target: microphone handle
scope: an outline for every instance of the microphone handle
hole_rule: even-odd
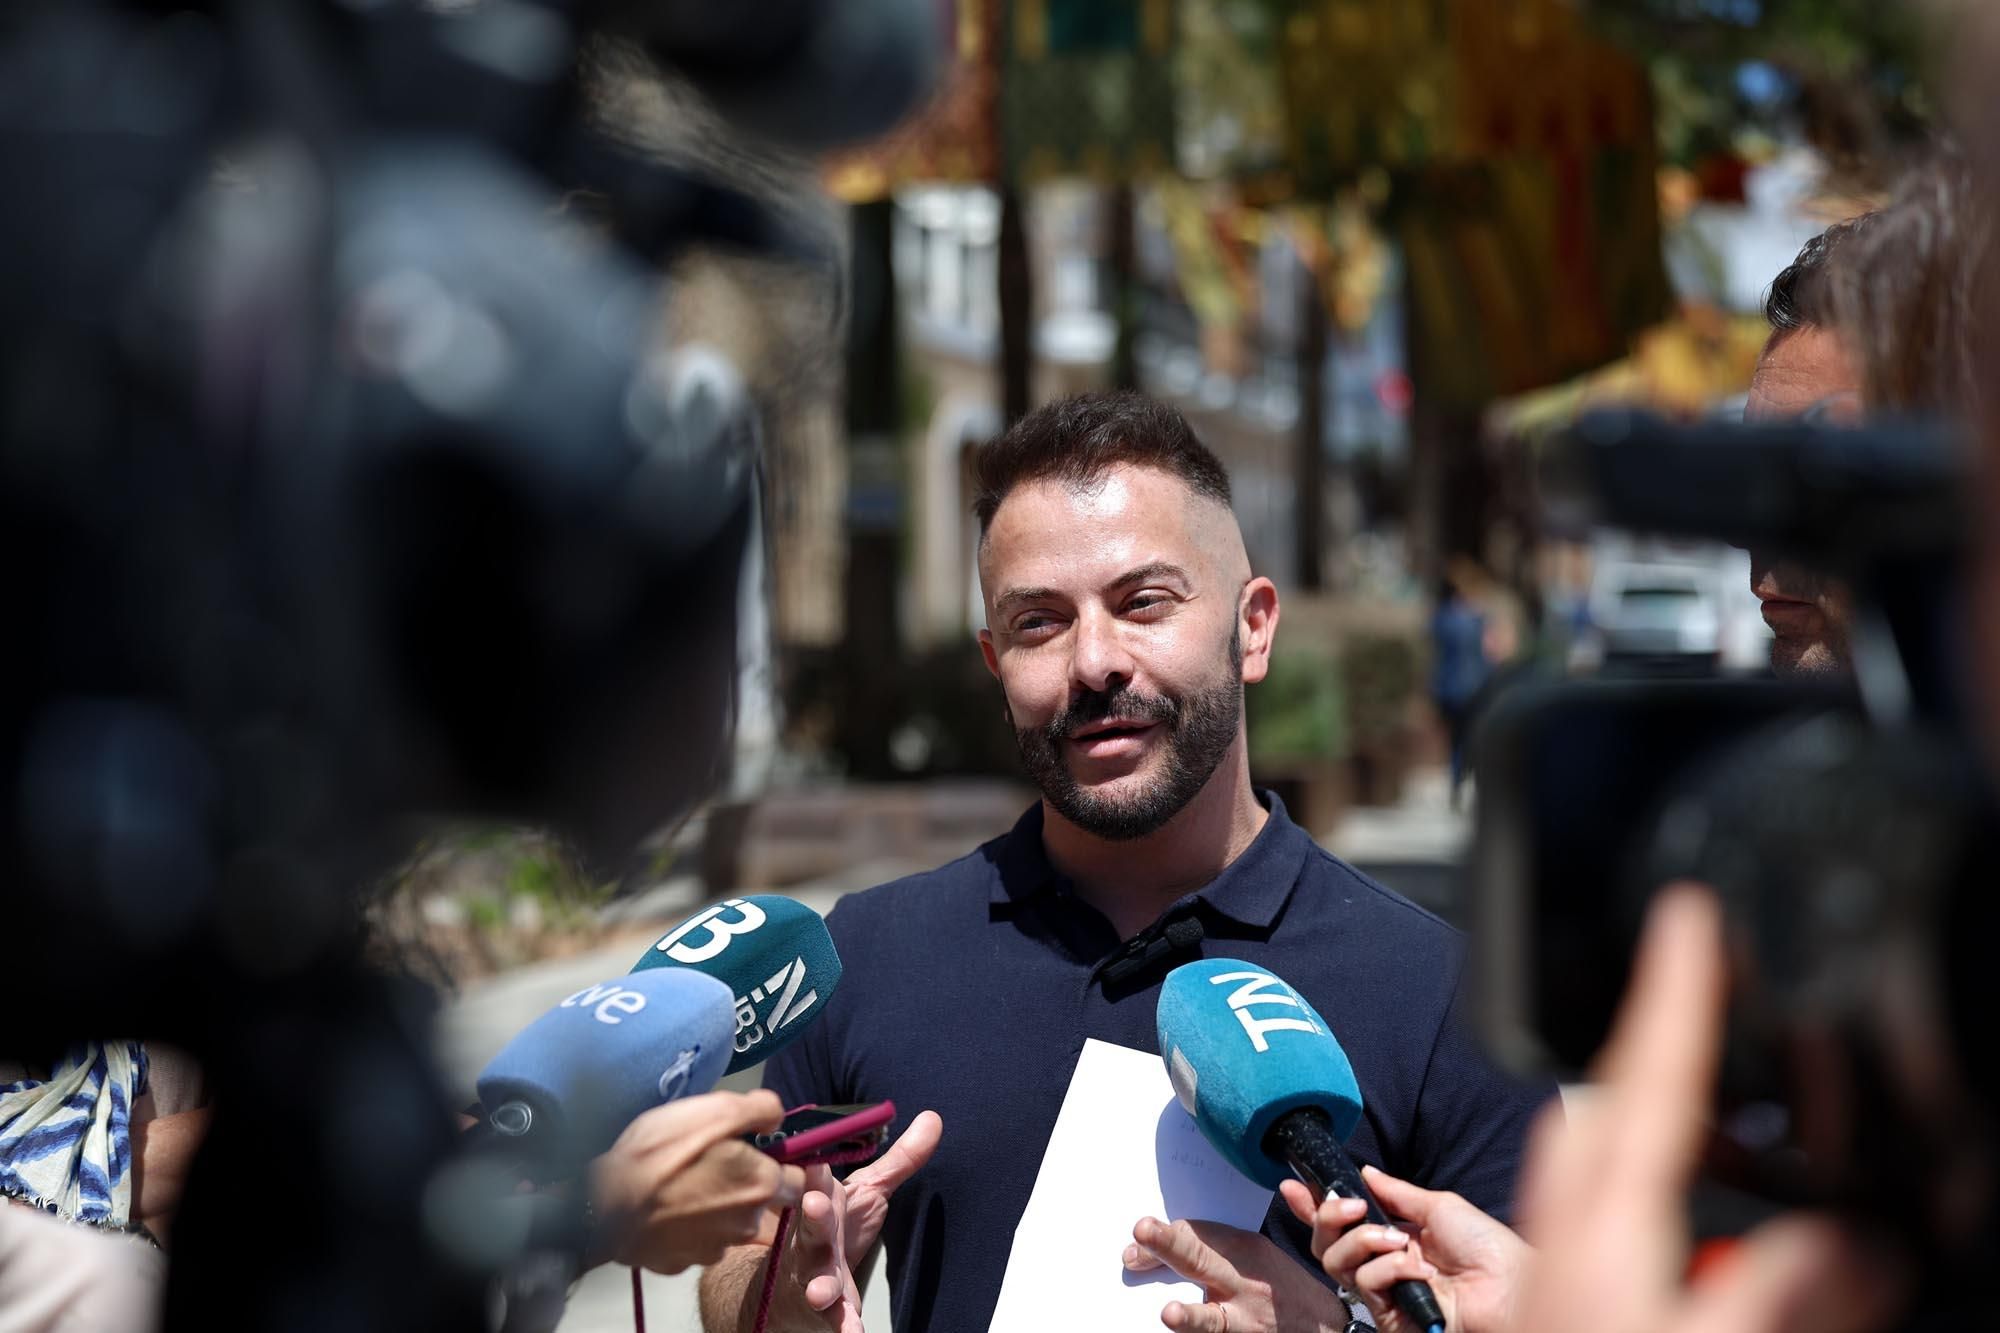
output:
[[[1264,1150],[1286,1162],[1297,1176],[1320,1195],[1362,1200],[1367,1207],[1366,1221],[1383,1226],[1392,1225],[1333,1130],[1330,1118],[1319,1108],[1305,1107],[1283,1114],[1266,1134]],[[1446,1322],[1433,1291],[1426,1281],[1404,1280],[1394,1284],[1390,1292],[1398,1308],[1417,1328],[1432,1333],[1444,1333]]]

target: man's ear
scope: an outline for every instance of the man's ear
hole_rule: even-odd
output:
[[[1268,675],[1270,656],[1280,616],[1278,590],[1269,578],[1259,577],[1248,582],[1240,599],[1239,628],[1242,650],[1242,679],[1245,684],[1258,683]]]
[[[997,681],[1000,677],[996,653],[990,629],[982,628],[977,631],[977,637],[985,665]]]

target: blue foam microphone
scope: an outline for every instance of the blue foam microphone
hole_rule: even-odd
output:
[[[618,977],[572,993],[514,1037],[480,1074],[476,1086],[495,1143],[514,1146],[542,1166],[541,1176],[558,1175],[607,1149],[630,1122],[659,1104],[712,1089],[725,1072],[735,1033],[734,998],[723,983],[694,971],[674,971]]]
[[[841,964],[822,916],[781,894],[726,899],[703,910],[664,934],[633,966],[634,975],[653,969],[691,970],[709,975],[729,987],[735,1010],[734,1044],[727,1072],[734,1073],[763,1061],[796,1039],[824,1008],[841,975]]]
[[[1164,981],[1157,1008],[1157,1041],[1178,1099],[1216,1150],[1248,1177],[1272,1188],[1294,1174],[1318,1194],[1364,1200],[1370,1223],[1390,1224],[1343,1146],[1362,1115],[1362,1097],[1349,1061],[1325,1021],[1297,991],[1268,970],[1240,960],[1211,958],[1177,967]],[[1419,1329],[1442,1333],[1446,1322],[1428,1283],[1403,1280],[1391,1290],[1397,1306]]]

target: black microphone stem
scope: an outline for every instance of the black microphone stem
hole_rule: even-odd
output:
[[[1282,1115],[1265,1136],[1264,1150],[1286,1162],[1300,1178],[1319,1195],[1363,1200],[1367,1208],[1366,1221],[1387,1227],[1392,1224],[1365,1184],[1324,1111],[1307,1106]],[[1445,1333],[1446,1322],[1430,1284],[1415,1279],[1397,1282],[1390,1290],[1396,1305],[1415,1327],[1430,1333]]]

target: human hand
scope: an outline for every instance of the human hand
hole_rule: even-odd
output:
[[[942,1122],[935,1112],[919,1113],[901,1137],[873,1163],[853,1172],[845,1182],[836,1181],[826,1166],[811,1167],[795,1223],[787,1238],[775,1300],[780,1309],[772,1324],[777,1327],[793,1327],[816,1320],[837,1333],[862,1333],[860,1290],[855,1275],[878,1240],[894,1192],[932,1158],[941,1138]]]
[[[1123,1252],[1125,1268],[1139,1273],[1163,1266],[1203,1287],[1204,1303],[1191,1305],[1176,1300],[1165,1305],[1160,1319],[1167,1328],[1195,1333],[1343,1333],[1350,1313],[1335,1295],[1263,1235],[1208,1221],[1177,1220],[1171,1224],[1147,1217],[1134,1225],[1134,1243]]]
[[[1311,1248],[1329,1276],[1362,1298],[1382,1333],[1419,1333],[1393,1301],[1391,1290],[1401,1280],[1429,1281],[1452,1333],[1505,1333],[1516,1326],[1515,1307],[1531,1250],[1510,1228],[1454,1193],[1425,1190],[1370,1166],[1363,1168],[1364,1180],[1386,1213],[1405,1221],[1400,1226],[1359,1225],[1367,1210],[1362,1200],[1328,1197],[1315,1208],[1309,1190],[1298,1180],[1283,1181],[1279,1192],[1298,1219],[1313,1228]]]
[[[667,1275],[718,1259],[728,1247],[756,1238],[765,1213],[795,1203],[804,1191],[805,1177],[801,1167],[783,1166],[740,1136],[775,1129],[782,1123],[782,1104],[775,1093],[760,1090],[745,1094],[714,1092],[657,1106],[634,1120],[608,1151],[590,1164],[590,1189],[610,1258]]]
[[[1714,895],[1696,885],[1664,889],[1652,907],[1627,997],[1594,1072],[1600,1085],[1586,1105],[1571,1108],[1566,1121],[1551,1109],[1537,1126],[1523,1179],[1522,1221],[1539,1254],[1522,1287],[1519,1326],[1543,1333],[1778,1333],[1781,1329],[1837,1333],[1879,1326],[1890,1313],[1897,1282],[1826,1221],[1803,1216],[1786,1217],[1758,1229],[1725,1261],[1683,1285],[1689,1245],[1683,1194],[1698,1164],[1719,1055],[1725,994],[1724,922]]]

